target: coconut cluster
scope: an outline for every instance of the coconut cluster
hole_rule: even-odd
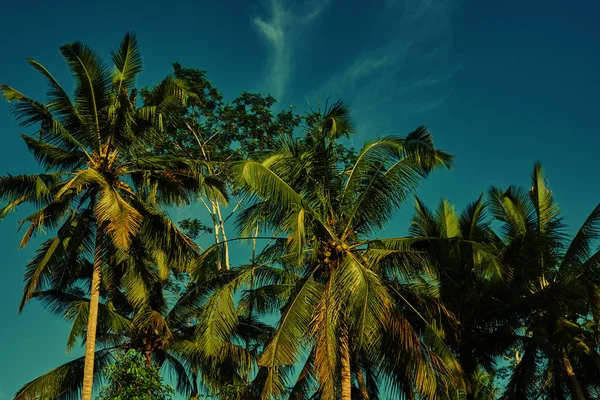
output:
[[[344,252],[348,251],[349,247],[346,243],[337,243],[331,240],[322,245],[321,258],[322,263],[326,265],[335,265],[337,260],[341,259]]]

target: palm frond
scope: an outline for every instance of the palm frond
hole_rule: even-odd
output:
[[[278,324],[274,335],[260,359],[259,365],[271,368],[283,365],[292,365],[296,362],[299,351],[299,344],[308,331],[315,307],[319,299],[322,292],[322,285],[316,282],[311,276],[298,282],[296,289],[283,309],[282,316]]]
[[[253,161],[246,161],[239,164],[235,167],[238,176],[240,176],[240,185],[260,197],[269,199],[269,203],[273,206],[277,205],[277,209],[272,211],[275,213],[281,213],[286,215],[293,210],[302,207],[307,214],[313,215],[310,206],[304,201],[303,197],[292,188],[288,183],[269,168],[269,165],[277,161],[273,158],[260,163]]]
[[[55,304],[56,308],[60,302],[69,302],[68,308],[65,312],[65,319],[72,321],[71,327],[67,341],[67,352],[70,352],[79,343],[85,343],[88,325],[89,311],[89,299],[78,296],[78,297],[68,296],[56,291],[47,291],[40,294],[42,300],[47,304]],[[117,334],[121,336],[120,344],[123,344],[125,338],[123,336],[132,328],[132,321],[119,314],[103,303],[99,304],[97,327],[98,339],[102,340],[106,336],[111,336]],[[61,304],[60,307],[65,307],[67,304]]]
[[[489,207],[492,214],[497,220],[505,223],[504,230],[507,236],[512,237],[522,237],[534,223],[534,210],[528,198],[527,192],[522,189],[510,186],[506,191],[493,187],[489,191]]]
[[[23,175],[0,177],[0,197],[8,203],[2,210],[0,214],[2,218],[8,214],[15,211],[20,204],[26,203],[30,203],[38,207],[45,205],[50,202],[53,196],[58,190],[63,177],[62,173],[49,173],[45,174]]]
[[[119,47],[119,48],[111,53],[116,70],[113,76],[113,85],[119,93],[122,87],[124,89],[129,89],[135,84],[135,80],[137,76],[142,69],[142,59],[135,34],[130,32],[126,34]]]
[[[63,117],[69,116],[78,119],[79,126],[84,123],[79,118],[76,108],[66,92],[50,72],[40,63],[31,58],[27,60],[31,66],[39,72],[47,79],[49,86],[47,93],[50,102],[48,105],[49,109],[55,111]]]
[[[93,143],[92,137],[96,139],[96,145],[99,146],[102,139],[106,132],[103,132],[102,123],[107,120],[107,115],[102,115],[102,111],[107,109],[111,84],[110,75],[106,66],[96,52],[80,42],[77,42],[61,46],[60,51],[70,68],[76,80],[76,85],[74,93],[74,97],[77,105],[77,109],[86,126],[89,126],[87,134],[88,142]]]
[[[175,381],[175,387],[178,393],[188,396],[192,394],[195,384],[189,370],[190,369],[174,356],[166,352],[164,361],[162,364],[161,369],[166,371],[167,375],[171,377],[171,380]]]
[[[360,350],[368,351],[377,346],[378,342],[372,342],[374,338],[378,337],[377,333],[381,330],[381,323],[385,318],[392,304],[390,296],[377,275],[372,271],[355,255],[350,253],[336,270],[332,279],[332,294],[335,299],[340,302],[340,309],[347,307],[348,318],[351,323],[349,328],[352,333],[353,345]]]
[[[141,212],[142,218],[138,233],[139,237],[149,248],[154,249],[159,252],[161,257],[165,256],[163,260],[171,270],[183,271],[190,265],[192,261],[198,254],[198,246],[182,231],[172,222],[167,213],[147,203],[138,203],[135,208]]]
[[[73,151],[68,151],[43,141],[38,140],[32,137],[25,135],[21,135],[26,143],[29,150],[34,156],[38,162],[44,166],[48,170],[55,169],[61,171],[70,171],[75,170],[85,165],[86,160],[84,154],[75,150]]]
[[[460,226],[460,222],[458,217],[454,210],[454,206],[447,201],[446,200],[442,200],[438,208],[436,217],[437,221],[437,225],[441,228],[441,237],[448,238],[452,238],[459,237],[461,233]]]
[[[486,212],[487,205],[483,199],[483,194],[476,201],[468,205],[460,215],[460,230],[464,238],[468,240],[484,242],[484,243],[490,240],[490,236],[495,236],[490,229],[490,224],[487,219]]]
[[[95,212],[99,225],[104,226],[117,247],[126,248],[131,244],[132,237],[137,233],[142,222],[142,214],[127,202],[114,187],[106,185],[100,189],[95,208]]]
[[[431,170],[439,166],[450,167],[452,157],[434,148],[430,135],[425,128],[420,128],[404,138],[398,137],[388,137],[365,145],[359,154],[356,162],[352,168],[344,185],[341,202],[349,207],[346,231],[353,225],[364,226],[369,229],[380,228],[387,222],[394,212],[415,190],[422,178],[426,177]]]
[[[438,225],[434,215],[428,207],[417,197],[415,197],[415,213],[411,221],[411,225],[409,229],[410,234],[414,236],[427,237],[441,237],[440,233],[438,229]]]
[[[558,205],[554,200],[551,190],[547,186],[547,180],[540,162],[535,164],[532,176],[532,187],[529,193],[532,203],[536,210],[538,227],[538,231],[543,234],[549,233],[549,231],[555,228],[555,222],[560,212]]]
[[[279,373],[282,367],[295,364],[303,346],[302,342],[310,330],[310,326],[314,311],[323,290],[322,286],[309,276],[298,283],[294,292],[282,311],[282,315],[275,332],[259,360],[258,364],[266,368],[268,373],[262,392],[264,396],[281,396],[284,386]]]
[[[15,395],[15,400],[26,400],[32,398],[43,400],[75,400],[80,398],[83,381],[83,367],[85,357],[81,357],[60,366],[24,385]],[[102,382],[102,377],[104,369],[107,365],[114,361],[113,349],[104,349],[96,352],[94,360],[94,386],[99,387]]]
[[[563,257],[560,268],[563,271],[585,263],[592,257],[592,246],[594,242],[600,239],[600,205],[598,205],[587,218],[573,238]]]
[[[289,399],[292,400],[308,400],[315,390],[316,380],[313,371],[314,365],[314,351],[312,351],[307,358],[302,369],[301,370],[299,375],[290,392]]]

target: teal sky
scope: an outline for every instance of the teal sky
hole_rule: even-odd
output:
[[[542,160],[568,224],[575,229],[600,200],[600,188],[597,182],[600,102],[599,2],[595,0],[565,1],[537,0],[386,0],[361,2],[345,0],[297,1],[275,0],[167,2],[150,0],[89,2],[58,0],[54,1],[14,1],[2,6],[0,83],[6,83],[35,98],[44,99],[44,81],[24,60],[31,56],[45,65],[66,87],[70,87],[68,71],[57,50],[61,44],[82,40],[107,56],[128,30],[137,32],[146,64],[139,85],[154,84],[169,72],[172,61],[208,71],[208,76],[229,100],[242,90],[272,93],[284,108],[294,105],[302,112],[320,99],[343,97],[350,105],[360,132],[352,141],[358,147],[366,139],[393,133],[405,133],[424,123],[432,130],[437,144],[457,156],[453,171],[437,173],[423,185],[420,194],[431,206],[444,196],[461,208],[491,186],[527,185],[534,161]],[[32,302],[20,316],[17,311],[22,288],[23,268],[39,241],[22,250],[18,248],[17,222],[22,212],[0,223],[0,247],[2,274],[0,281],[0,400],[9,399],[24,383],[73,356],[64,354],[68,326]],[[37,167],[18,134],[22,132],[13,119],[5,102],[0,104],[0,130],[4,142],[0,148],[0,174],[33,172]],[[412,205],[407,205],[386,233],[405,233]]]

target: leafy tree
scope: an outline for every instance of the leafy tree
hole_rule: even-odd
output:
[[[416,211],[411,223],[410,232],[415,241],[415,249],[425,252],[427,259],[435,266],[434,273],[426,277],[439,292],[439,300],[452,316],[441,321],[445,335],[445,341],[457,355],[467,380],[464,395],[466,399],[487,398],[481,397],[482,379],[496,373],[496,359],[512,344],[513,328],[520,321],[512,315],[502,312],[504,304],[500,296],[507,288],[512,277],[512,270],[502,262],[500,255],[503,248],[503,242],[491,228],[491,221],[486,214],[486,204],[482,196],[459,214],[448,201],[442,200],[436,210],[430,211],[418,197],[415,202]]]
[[[44,103],[33,100],[9,86],[1,86],[4,96],[13,104],[14,113],[23,126],[38,125],[37,137],[22,135],[29,149],[46,172],[29,175],[10,175],[0,178],[0,198],[7,203],[0,213],[1,218],[23,204],[32,204],[37,210],[21,222],[29,225],[20,245],[25,246],[34,235],[43,230],[56,231],[56,235],[42,244],[26,269],[24,293],[20,309],[39,291],[50,288],[60,290],[68,287],[82,275],[89,274],[91,282],[82,393],[82,399],[91,400],[92,393],[99,301],[104,273],[117,263],[124,265],[137,265],[126,261],[131,254],[132,243],[139,239],[152,250],[154,259],[164,270],[184,265],[184,254],[196,252],[193,243],[172,224],[159,204],[185,204],[201,187],[216,193],[224,187],[215,179],[204,178],[207,169],[201,163],[148,153],[149,146],[163,134],[163,125],[178,108],[182,98],[182,90],[169,78],[162,83],[162,100],[151,107],[136,107],[135,80],[143,65],[134,34],[127,34],[120,45],[112,54],[113,68],[109,68],[92,49],[79,42],[62,46],[60,50],[76,80],[72,99],[49,72],[37,61],[29,60],[30,64],[47,79],[49,101]],[[123,277],[131,295],[138,296],[144,285],[139,283],[143,273],[131,269]]]
[[[339,144],[341,139],[353,132],[348,110],[343,103],[337,102],[323,112],[317,111],[307,116],[306,134],[298,138],[289,135],[278,141],[274,150],[261,160],[240,162],[235,170],[244,193],[254,196],[254,202],[239,215],[242,236],[256,228],[258,222],[265,233],[275,233],[275,242],[262,253],[261,265],[236,270],[240,282],[259,275],[261,283],[246,300],[258,310],[269,312],[280,308],[282,314],[276,330],[258,363],[262,368],[255,379],[264,398],[282,396],[286,391],[286,374],[308,354],[301,376],[292,389],[293,399],[308,395],[307,383],[314,377],[318,383],[318,395],[324,399],[350,399],[353,376],[374,388],[382,381],[389,382],[399,392],[415,390],[425,396],[434,396],[437,381],[448,383],[457,369],[456,361],[429,323],[421,330],[410,323],[397,304],[407,304],[397,287],[410,285],[410,276],[418,276],[418,267],[412,262],[419,257],[406,250],[410,242],[406,238],[374,240],[369,237],[384,225],[428,173],[437,167],[450,165],[452,157],[434,147],[431,137],[425,128],[419,128],[405,138],[389,137],[365,144],[353,163],[346,165]],[[219,334],[226,334],[228,327],[236,321],[232,319],[219,325]],[[222,312],[222,319],[231,314]]]
[[[505,190],[490,188],[488,207],[480,198],[457,217],[452,206],[443,201],[434,214],[417,199],[417,210],[411,228],[418,245],[438,267],[437,283],[443,303],[457,320],[445,327],[445,341],[454,349],[469,381],[466,399],[477,398],[478,380],[483,367],[489,374],[504,373],[506,367],[498,369],[496,362],[500,355],[511,363],[508,382],[502,397],[506,399],[537,398],[592,398],[598,386],[597,366],[600,359],[598,352],[596,299],[599,293],[596,274],[598,254],[591,249],[598,238],[598,209],[594,210],[570,242],[566,236],[559,209],[548,186],[540,164],[536,164],[532,176],[532,187],[529,191],[512,186]],[[484,213],[487,208],[502,226],[501,237],[492,231]],[[482,250],[495,257],[483,256]]]
[[[243,92],[230,103],[225,102],[222,95],[206,77],[206,72],[173,64],[174,75],[188,94],[186,104],[181,106],[180,112],[184,117],[167,127],[167,136],[154,147],[159,154],[168,154],[206,162],[210,169],[210,173],[229,183],[232,179],[230,168],[231,162],[247,159],[252,155],[272,148],[278,137],[292,132],[299,125],[300,117],[294,114],[292,110],[276,112],[272,111],[276,101],[272,96],[263,96],[255,93]],[[184,220],[182,227],[192,234],[213,233],[215,243],[222,243],[220,248],[222,252],[216,261],[226,269],[230,269],[229,250],[225,224],[234,212],[242,208],[245,199],[232,190],[235,205],[226,216],[222,207],[227,205],[218,197],[206,192],[206,198],[199,199],[212,221],[212,229],[208,229],[198,218]],[[156,96],[154,90],[144,91],[143,95],[146,105],[154,105]]]
[[[105,373],[109,383],[100,390],[99,400],[168,400],[173,398],[174,391],[171,387],[164,384],[158,371],[153,365],[148,365],[141,354],[133,349],[119,355],[116,361],[113,365],[106,367]]]
[[[257,321],[242,318],[226,344],[232,348],[231,356],[218,362],[201,351],[203,342],[196,340],[204,325],[203,319],[211,315],[214,308],[205,300],[214,288],[215,282],[194,283],[185,278],[183,273],[171,274],[163,279],[157,266],[150,266],[143,269],[148,290],[144,291],[144,299],[128,294],[129,288],[119,284],[118,272],[104,278],[114,280],[108,283],[116,290],[102,292],[98,317],[96,362],[104,366],[114,364],[115,355],[129,349],[135,350],[149,367],[155,366],[175,379],[177,393],[184,396],[198,396],[204,392],[217,393],[240,382],[244,363],[257,356],[258,347],[254,346],[241,346],[236,342],[242,337],[254,344],[264,342],[271,328]],[[64,291],[50,290],[35,292],[35,298],[56,315],[73,322],[68,342],[70,348],[86,336],[86,322],[89,312],[89,298],[80,286],[88,287],[90,278],[80,280],[79,286],[74,286]],[[16,395],[16,399],[25,399],[42,395],[55,399],[68,399],[76,397],[81,383],[80,378],[83,373],[83,357],[64,364],[24,385]],[[96,368],[94,378],[97,383],[105,376],[104,368]],[[136,249],[136,254],[143,254],[143,249]]]
[[[195,239],[202,233],[212,233],[213,231],[211,228],[203,224],[199,219],[195,218],[187,218],[180,221],[179,225],[181,228],[190,238]]]
[[[436,148],[428,130],[422,126],[404,137],[391,136],[366,143],[358,154],[342,144],[354,131],[349,112],[341,101],[300,118],[292,109],[275,113],[275,98],[244,92],[228,104],[202,71],[173,64],[174,74],[138,95],[134,82],[142,67],[135,35],[128,33],[113,54],[110,69],[92,49],[78,42],[60,48],[76,82],[71,96],[39,62],[28,62],[48,80],[48,102],[38,102],[6,85],[0,86],[22,127],[36,126],[35,135],[21,135],[44,172],[0,177],[1,219],[24,204],[35,208],[20,224],[27,226],[21,247],[41,231],[49,235],[27,265],[21,309],[33,298],[72,324],[66,350],[84,342],[85,356],[64,364],[24,385],[14,399],[91,400],[94,386],[107,377],[99,399],[169,399],[176,393],[194,399],[377,399],[384,390],[401,399],[485,400],[500,396],[496,379],[508,371],[502,399],[600,399],[600,250],[600,204],[570,239],[540,163],[535,165],[530,190],[512,186],[505,190],[494,188],[459,213],[445,200],[432,212],[418,199],[408,238],[375,238],[433,169],[451,166],[452,156]],[[210,227],[191,217],[174,226],[163,207],[186,205],[200,200],[213,222]],[[234,240],[251,241],[250,262],[231,269],[228,243]],[[203,252],[192,240],[204,233],[213,234],[215,244]],[[226,224],[236,211],[240,238],[227,238]],[[161,370],[175,377],[175,390],[161,383]],[[501,356],[510,361],[510,367],[498,367]],[[234,202],[230,210],[226,192],[229,187]],[[279,316],[276,326],[264,321]],[[303,120],[303,134],[294,132]]]
[[[495,217],[503,223],[502,231],[505,244],[503,255],[505,262],[514,269],[514,280],[503,301],[506,308],[521,318],[521,325],[516,327],[514,338],[520,351],[519,359],[503,395],[507,399],[533,398],[541,394],[544,398],[553,399],[566,398],[569,394],[572,399],[589,399],[600,384],[598,369],[600,362],[597,340],[600,291],[600,278],[598,271],[600,253],[594,250],[594,245],[600,238],[600,206],[596,207],[570,241],[566,235],[559,208],[547,183],[543,169],[538,162],[533,169],[531,189],[527,190],[512,186],[505,190],[494,188],[489,191],[490,209]]]

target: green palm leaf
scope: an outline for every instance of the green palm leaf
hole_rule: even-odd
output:
[[[60,51],[67,62],[76,80],[76,85],[74,95],[78,111],[86,126],[94,127],[87,132],[86,143],[93,143],[91,138],[96,137],[97,143],[98,147],[103,137],[101,125],[108,116],[101,116],[101,111],[107,108],[109,104],[109,94],[111,83],[110,75],[106,66],[101,60],[98,54],[90,48],[79,42],[61,46]]]
[[[15,395],[15,400],[26,400],[30,398],[34,398],[42,400],[76,400],[80,398],[83,379],[83,369],[84,357],[81,357],[62,365],[39,377],[23,386]],[[105,366],[112,362],[114,358],[113,353],[113,349],[104,349],[96,352],[95,359],[95,378],[96,386],[99,386]]]
[[[119,93],[121,89],[129,89],[135,84],[135,80],[137,76],[142,69],[142,58],[138,46],[136,35],[133,33],[127,33],[117,50],[112,52],[112,60],[117,70],[113,77],[113,84]]]

